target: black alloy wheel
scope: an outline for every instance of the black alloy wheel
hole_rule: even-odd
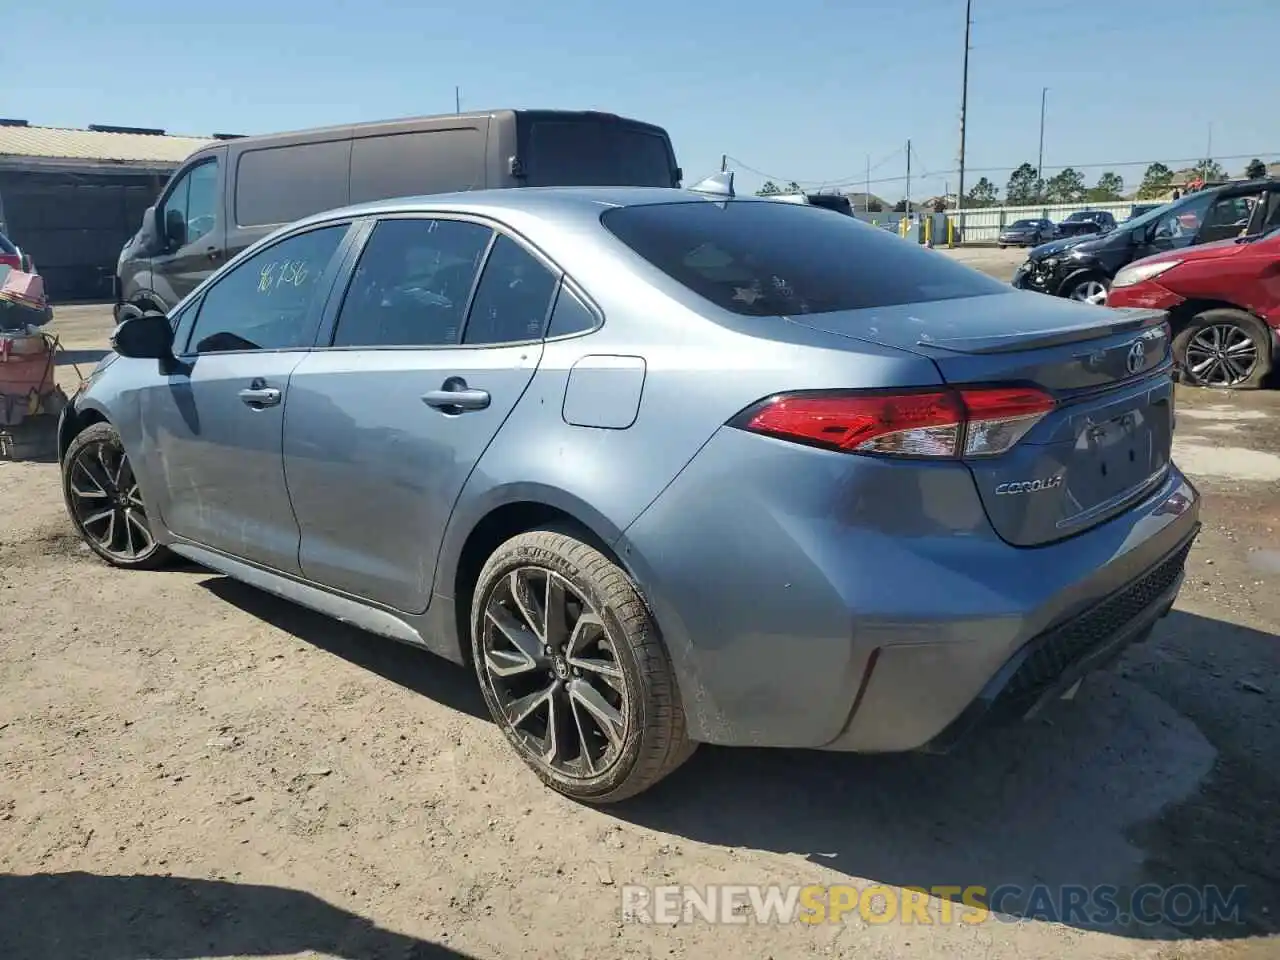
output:
[[[72,440],[63,459],[63,492],[68,511],[79,534],[94,552],[111,565],[124,568],[154,568],[169,559],[168,551],[157,543],[151,531],[148,515],[132,465],[115,428],[103,422],[89,426]]]
[[[694,750],[687,738],[672,666],[649,613],[624,571],[593,547],[559,530],[541,530],[519,535],[497,549],[479,577],[472,610],[472,654],[489,711],[521,758],[549,785],[570,797],[596,803],[613,802],[643,791],[679,766]]]

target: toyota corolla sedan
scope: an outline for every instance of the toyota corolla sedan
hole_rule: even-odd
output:
[[[733,196],[731,179],[693,191],[642,188],[522,189],[384,201],[310,217],[258,242],[194,290],[168,314],[133,314],[116,329],[110,354],[62,417],[59,453],[69,517],[92,550],[118,568],[154,568],[176,555],[381,635],[471,666],[493,717],[515,752],[552,788],[589,803],[615,801],[649,788],[688,758],[698,743],[875,752],[946,749],[990,723],[1033,714],[1152,627],[1172,606],[1198,522],[1198,495],[1170,460],[1173,407],[1168,329],[1159,310],[1106,311],[1014,290],[932,251],[828,210]]]

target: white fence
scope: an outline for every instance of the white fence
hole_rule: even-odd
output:
[[[1018,219],[1048,219],[1057,222],[1078,211],[1106,211],[1111,213],[1117,221],[1128,219],[1136,203],[1150,203],[1150,201],[1118,201],[1116,202],[1056,204],[1031,206],[1007,206],[967,209],[963,211],[964,221],[963,242],[972,243],[996,242],[999,232],[1007,225]],[[956,223],[958,236],[958,213],[949,211],[947,216]]]

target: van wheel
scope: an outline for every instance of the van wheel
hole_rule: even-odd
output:
[[[568,534],[553,530],[536,530],[513,537],[494,551],[477,579],[471,615],[473,661],[489,712],[519,755],[549,787],[572,798],[598,804],[619,801],[647,790],[687,760],[696,747],[686,736],[685,721],[672,664],[648,610],[626,573],[598,550]]]
[[[62,475],[64,498],[68,512],[79,535],[96,554],[112,566],[135,569],[154,569],[170,561],[172,553],[156,542],[151,532],[147,512],[130,461],[116,430],[110,423],[100,422],[91,425],[72,439],[63,458]]]
[[[1174,337],[1173,349],[1183,382],[1200,386],[1233,389],[1255,389],[1261,386],[1272,368],[1271,334],[1265,324],[1256,317],[1243,311],[1227,308],[1214,308],[1198,314]]]

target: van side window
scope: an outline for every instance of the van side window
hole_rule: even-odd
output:
[[[540,339],[543,335],[549,309],[559,278],[517,242],[504,235],[499,235],[487,260],[466,325],[464,344],[496,344]]]
[[[458,344],[468,301],[492,234],[490,228],[472,222],[428,219],[392,219],[378,222],[362,253],[339,314],[333,344],[342,347],[436,346]]]
[[[164,201],[160,218],[169,250],[175,250],[193,243],[212,231],[217,221],[217,158],[202,162],[185,172]]]
[[[283,239],[239,264],[209,288],[204,294],[186,352],[199,354],[245,350],[276,350],[312,346],[318,324],[320,302],[327,291],[326,277],[331,261],[346,232],[346,223],[312,230]]]
[[[597,321],[595,315],[570,287],[562,284],[553,310],[547,335],[550,338],[584,332],[593,328]]]

